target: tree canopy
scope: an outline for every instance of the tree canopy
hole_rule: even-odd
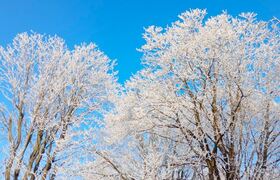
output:
[[[136,180],[145,179],[278,179],[280,175],[280,106],[279,102],[280,92],[280,56],[279,20],[261,21],[256,19],[256,13],[242,13],[238,17],[234,17],[225,12],[217,16],[206,18],[206,10],[194,9],[181,14],[178,20],[165,28],[154,26],[147,27],[143,36],[146,42],[139,50],[143,53],[143,68],[129,79],[124,85],[117,84],[117,75],[114,70],[114,63],[93,44],[76,46],[73,50],[69,50],[61,38],[25,33],[17,35],[12,44],[0,49],[0,114],[3,142],[2,149],[5,178],[42,179],[114,179]]]

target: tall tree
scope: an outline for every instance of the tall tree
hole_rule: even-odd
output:
[[[280,124],[279,120],[280,110],[279,98],[280,94],[280,56],[279,20],[273,20],[266,22],[256,20],[256,15],[252,13],[243,13],[237,17],[233,17],[225,12],[217,16],[205,20],[206,10],[195,9],[184,13],[179,16],[180,20],[165,28],[152,26],[146,29],[144,36],[146,43],[141,49],[144,54],[143,62],[144,68],[127,82],[124,93],[119,99],[114,112],[106,117],[106,126],[105,130],[108,135],[108,149],[104,149],[99,162],[104,166],[99,166],[97,174],[99,178],[118,177],[122,179],[233,179],[277,179],[280,175]]]

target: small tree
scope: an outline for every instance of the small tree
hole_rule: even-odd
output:
[[[48,178],[53,179],[58,173],[58,168],[71,160],[79,150],[77,148],[79,137],[87,122],[94,124],[100,113],[108,108],[108,97],[113,93],[116,86],[113,69],[113,65],[110,61],[103,53],[98,50],[94,44],[76,46],[73,51],[68,50],[63,40],[57,37],[49,37],[34,33],[30,35],[23,33],[16,36],[12,44],[0,49],[0,96],[1,104],[0,109],[1,131],[3,139],[1,145],[2,150],[1,155],[6,159],[1,163],[4,167],[5,179],[23,179]]]

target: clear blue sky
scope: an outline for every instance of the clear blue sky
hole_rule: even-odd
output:
[[[191,8],[206,8],[208,11],[208,15],[213,16],[219,13],[226,9],[230,14],[237,15],[241,12],[248,11],[257,13],[260,19],[267,20],[274,16],[280,18],[280,0],[43,0],[0,0],[0,45],[6,45],[18,33],[32,30],[36,32],[53,35],[56,34],[66,40],[67,45],[72,48],[74,44],[79,44],[82,42],[93,42],[112,59],[117,59],[118,65],[116,68],[119,72],[120,83],[124,81],[132,74],[141,68],[140,61],[142,54],[136,51],[144,42],[142,38],[143,28],[152,25],[165,26],[176,20],[179,14]]]

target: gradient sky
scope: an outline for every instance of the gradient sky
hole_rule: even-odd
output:
[[[79,44],[83,42],[93,42],[112,59],[116,59],[118,63],[116,68],[119,72],[119,76],[120,82],[127,80],[131,75],[141,68],[140,61],[142,54],[135,49],[144,44],[142,37],[143,28],[152,25],[165,26],[176,20],[178,15],[183,12],[192,8],[206,8],[210,17],[220,13],[224,10],[233,15],[237,15],[241,12],[254,12],[258,14],[258,19],[267,20],[273,17],[280,18],[280,0],[43,0],[0,0],[0,45],[5,45],[10,42],[17,33],[33,30],[35,32],[52,35],[56,34],[64,39],[71,49],[75,44]]]

